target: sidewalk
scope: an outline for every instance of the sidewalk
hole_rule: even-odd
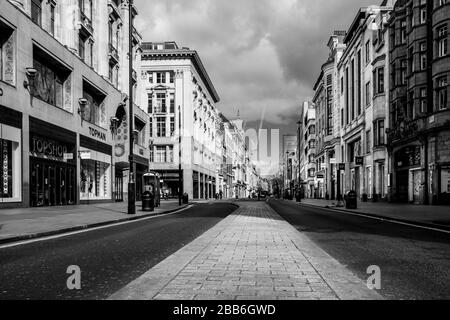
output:
[[[254,300],[277,299],[281,300],[322,299],[332,300],[343,299],[381,299],[380,295],[368,289],[365,284],[346,268],[284,220],[264,202],[237,202],[240,208],[201,236],[151,269],[143,275],[111,296],[109,300],[124,300],[128,299],[147,300],[153,299],[192,300]]]
[[[169,201],[161,200],[161,208],[155,208],[155,212],[142,212],[140,203],[136,203],[136,215],[132,216],[127,216],[127,203],[114,203],[57,207],[29,208],[5,209],[0,210],[0,243],[4,243],[46,236],[61,233],[89,228],[112,223],[138,219],[154,215],[172,212],[186,207],[187,205],[180,207],[177,200]]]
[[[349,212],[365,214],[373,216],[405,222],[415,223],[432,227],[437,227],[449,230],[450,228],[450,207],[446,206],[430,206],[381,202],[364,202],[358,201],[358,209],[347,209],[344,207],[336,207],[337,200],[302,199],[300,205],[309,205],[330,208]]]

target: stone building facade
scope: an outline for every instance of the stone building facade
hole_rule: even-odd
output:
[[[0,84],[3,94],[0,98],[1,154],[1,180],[0,207],[54,206],[101,202],[122,201],[125,196],[126,174],[127,168],[122,165],[128,153],[127,133],[117,134],[127,126],[127,85],[115,83],[108,73],[109,56],[108,29],[112,3],[120,6],[119,13],[126,22],[128,3],[121,1],[85,1],[62,0],[53,1],[23,0],[23,1],[0,1],[0,23],[1,73]],[[123,44],[117,48],[117,57],[126,57],[126,47],[125,28],[118,32]],[[136,146],[135,157],[142,159],[143,164],[148,168],[148,149]],[[140,129],[144,131],[147,123],[146,115],[138,106],[133,106],[136,116],[143,124]],[[121,63],[121,81],[127,82],[128,63]],[[138,50],[139,37],[134,48]],[[137,134],[144,136],[138,129]]]
[[[408,1],[400,0],[396,3],[389,22],[389,35],[390,47],[389,58],[391,67],[390,78],[390,100],[391,110],[390,117],[391,129],[388,133],[388,141],[392,161],[391,163],[390,196],[393,201],[421,204],[450,204],[450,150],[449,146],[450,132],[450,98],[449,91],[450,69],[450,47],[449,42],[450,14],[450,5],[449,1],[435,0],[428,1],[412,0]]]

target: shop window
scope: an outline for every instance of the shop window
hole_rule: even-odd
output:
[[[87,104],[80,109],[82,120],[89,122],[105,129],[107,125],[106,117],[105,102],[106,95],[101,92],[86,81],[83,81],[83,98],[87,99]]]
[[[111,199],[111,189],[110,185],[111,175],[111,166],[110,155],[109,157],[105,155],[103,161],[92,159],[81,160],[80,165],[80,200],[94,200]],[[94,152],[90,151],[93,155]]]
[[[13,29],[1,21],[0,22],[0,80],[12,85],[15,85],[15,73],[16,69],[15,62],[15,33]]]
[[[71,85],[70,70],[61,63],[39,48],[34,45],[33,52],[33,62],[34,68],[38,71],[31,90],[31,94],[35,97],[47,103],[72,113],[71,90]]]
[[[20,145],[21,137],[21,130],[6,125],[0,124],[0,202],[17,202],[21,201],[21,149]]]

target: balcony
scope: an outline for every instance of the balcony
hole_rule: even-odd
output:
[[[80,22],[81,30],[86,37],[92,36],[93,34],[93,28],[91,19],[82,11],[80,9]]]
[[[118,50],[111,44],[109,44],[109,59],[114,61],[115,63],[113,64],[115,64],[119,63],[119,59]]]

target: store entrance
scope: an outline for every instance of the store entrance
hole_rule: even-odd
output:
[[[71,205],[76,203],[75,191],[76,187],[76,168],[69,164],[46,160],[30,158],[30,175],[30,207],[60,206]]]

